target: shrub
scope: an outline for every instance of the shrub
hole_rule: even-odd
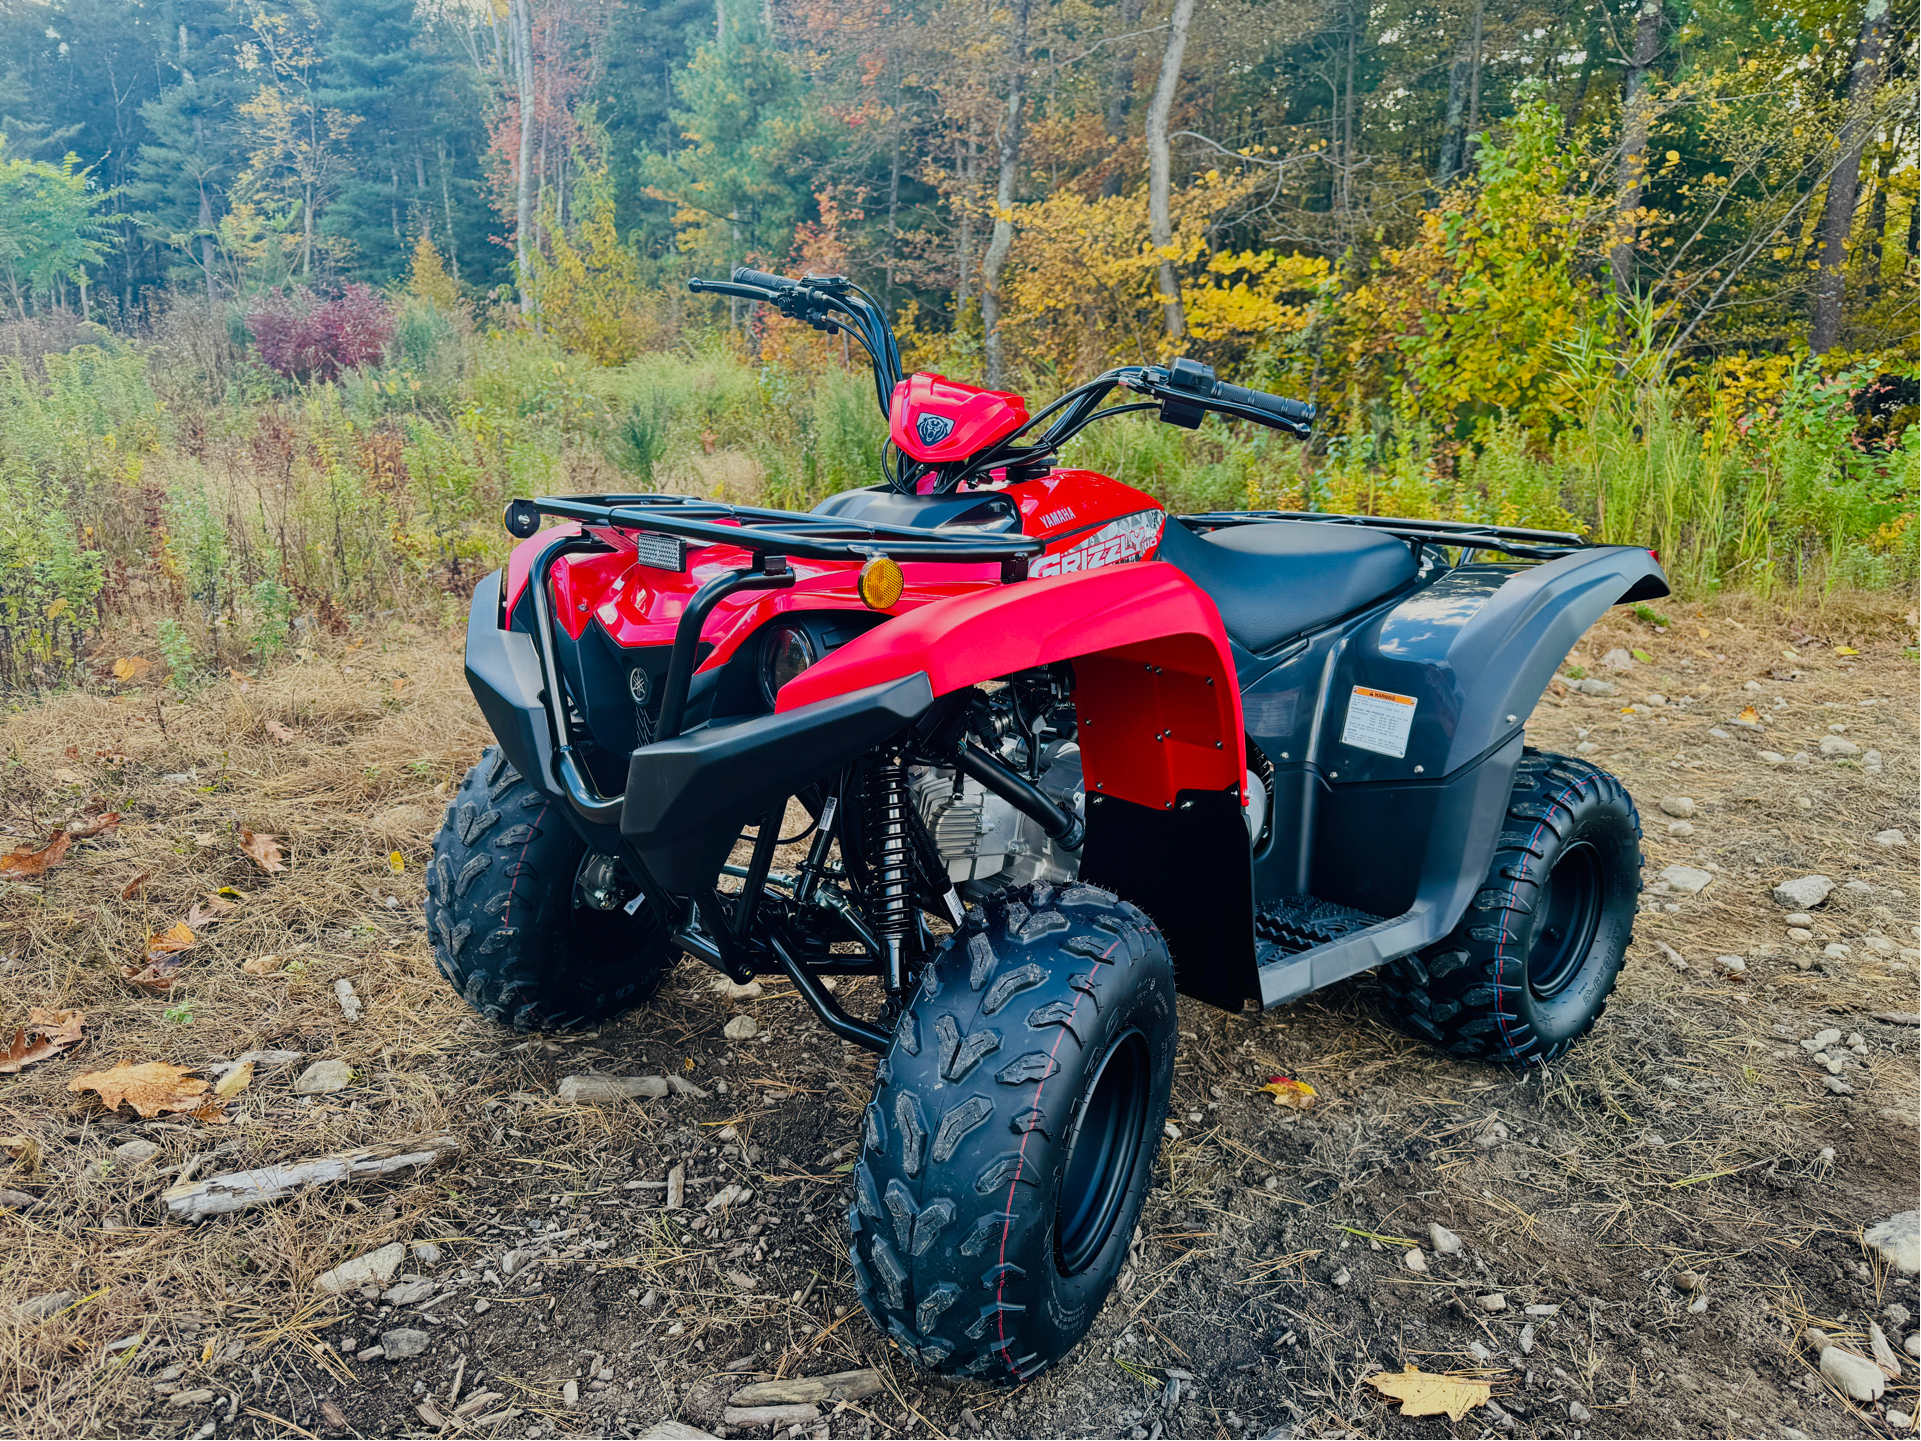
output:
[[[308,381],[334,381],[344,370],[357,369],[380,359],[395,333],[395,319],[384,298],[365,284],[350,284],[331,299],[321,300],[310,291],[271,291],[248,313],[247,322],[262,360],[275,372],[287,378]]]

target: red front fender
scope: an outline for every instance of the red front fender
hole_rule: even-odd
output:
[[[782,688],[776,703],[780,712],[925,671],[936,695],[1058,661],[1073,661],[1078,735],[1088,790],[1158,809],[1173,809],[1179,790],[1240,791],[1245,773],[1242,717],[1228,639],[1214,603],[1174,566],[1151,560],[988,589],[922,606],[849,642]]]

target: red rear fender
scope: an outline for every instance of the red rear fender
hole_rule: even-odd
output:
[[[1239,790],[1245,774],[1242,721],[1229,644],[1214,603],[1173,565],[1144,561],[985,590],[924,605],[849,642],[781,689],[776,706],[780,712],[925,671],[936,696],[1037,666],[1071,660],[1075,674],[1074,699],[1088,789],[1159,809],[1173,808],[1179,790]]]

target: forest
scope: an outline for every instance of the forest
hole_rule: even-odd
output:
[[[1915,6],[1903,0],[1013,0],[0,0],[0,684],[48,684],[85,667],[104,622],[144,625],[180,683],[289,645],[302,624],[451,607],[503,553],[499,505],[514,494],[667,487],[796,506],[875,479],[885,432],[857,351],[748,305],[688,295],[685,280],[735,267],[852,275],[893,317],[909,366],[1046,398],[1110,365],[1196,355],[1237,381],[1316,402],[1323,420],[1311,446],[1221,421],[1190,434],[1135,417],[1091,430],[1068,455],[1183,506],[1331,509],[1553,525],[1659,548],[1684,592],[1909,587],[1915,575],[1917,229]]]

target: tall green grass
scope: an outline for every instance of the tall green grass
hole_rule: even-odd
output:
[[[1,340],[0,406],[0,686],[55,684],[74,669],[102,624],[168,619],[166,654],[184,677],[288,645],[304,623],[340,627],[367,613],[450,614],[509,547],[499,516],[507,498],[543,493],[672,490],[805,510],[829,493],[877,481],[885,430],[866,372],[750,363],[727,345],[691,337],[671,351],[603,370],[527,331],[481,333],[468,319],[407,298],[387,362],[324,387],[291,386],[255,366],[229,319],[178,306],[140,343],[87,327],[32,352]],[[1915,480],[1921,452],[1913,426],[1893,445],[1858,442],[1848,395],[1869,377],[1796,372],[1775,404],[1746,412],[1661,374],[1627,373],[1575,352],[1585,404],[1545,447],[1518,424],[1496,421],[1468,448],[1380,405],[1335,414],[1315,451],[1276,433],[1212,423],[1192,433],[1136,415],[1098,424],[1069,444],[1063,462],[1109,473],[1184,512],[1242,508],[1352,511],[1574,529],[1602,541],[1658,547],[1680,591],[1913,586],[1916,570]]]

